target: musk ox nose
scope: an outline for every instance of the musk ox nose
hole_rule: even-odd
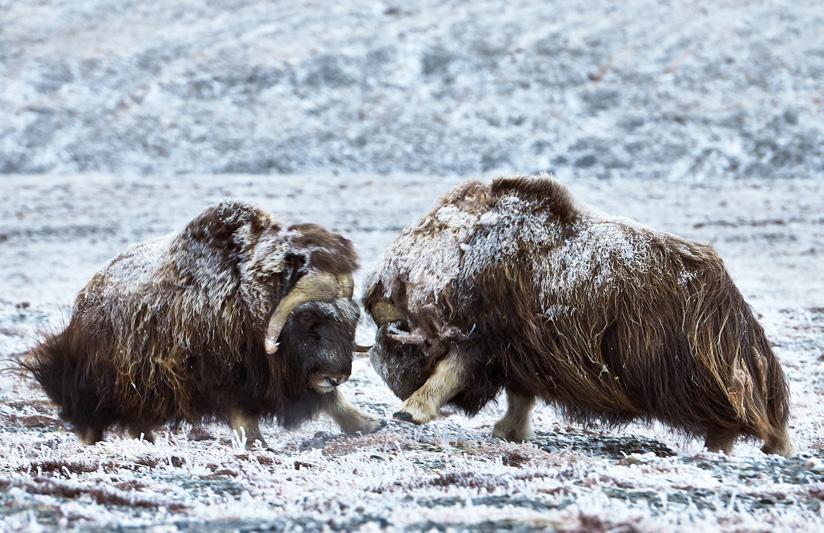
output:
[[[340,374],[327,377],[327,380],[332,387],[336,387],[341,384],[348,380],[350,374]]]

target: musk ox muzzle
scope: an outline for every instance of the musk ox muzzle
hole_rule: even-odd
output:
[[[559,406],[572,419],[622,424],[633,420],[659,420],[687,434],[704,437],[708,449],[729,451],[739,435],[763,440],[765,452],[787,454],[792,450],[786,429],[789,410],[788,389],[782,369],[753,313],[731,280],[720,258],[711,247],[607,216],[575,203],[564,187],[548,177],[495,179],[490,186],[474,181],[456,187],[428,214],[398,237],[365,288],[364,306],[379,326],[371,357],[374,367],[403,403],[395,417],[421,424],[435,418],[442,404],[450,402],[472,415],[505,389],[508,401],[507,413],[495,426],[494,435],[511,440],[526,440],[531,434],[530,412],[537,399]]]

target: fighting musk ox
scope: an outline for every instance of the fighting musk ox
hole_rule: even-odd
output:
[[[708,449],[729,452],[736,438],[743,435],[764,440],[764,452],[786,454],[792,449],[787,434],[788,390],[784,375],[760,326],[713,248],[623,221],[612,219],[575,203],[563,186],[546,177],[497,179],[489,186],[473,181],[454,188],[437,207],[398,237],[366,287],[364,305],[379,327],[370,356],[374,367],[403,402],[395,417],[422,424],[435,418],[442,404],[451,403],[472,415],[505,388],[508,402],[506,414],[495,426],[493,435],[510,440],[526,440],[531,434],[531,411],[537,398],[558,406],[570,417],[582,421],[597,419],[620,425],[634,419],[662,421],[688,434],[705,437]]]
[[[178,234],[144,242],[121,254],[90,280],[77,298],[70,321],[63,332],[47,338],[30,352],[22,365],[32,373],[84,443],[98,442],[107,428],[117,426],[151,440],[151,429],[170,421],[226,420],[250,445],[256,440],[265,445],[258,426],[258,418],[275,416],[284,427],[292,427],[322,411],[332,417],[345,432],[373,432],[381,424],[345,401],[335,387],[349,378],[358,308],[351,299],[356,258],[350,241],[311,223],[282,227],[266,212],[242,203],[227,201],[203,211]]]

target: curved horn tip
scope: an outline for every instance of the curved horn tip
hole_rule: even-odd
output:
[[[265,350],[268,355],[272,355],[276,353],[278,349],[279,345],[276,339],[269,337],[265,338]]]

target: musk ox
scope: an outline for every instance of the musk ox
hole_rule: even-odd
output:
[[[489,186],[474,181],[457,186],[428,214],[398,237],[365,289],[364,306],[379,326],[369,359],[396,395],[404,401],[394,417],[421,424],[434,419],[442,405],[449,402],[472,415],[505,388],[508,404],[506,414],[494,427],[494,436],[520,442],[531,435],[531,411],[537,398],[553,404],[574,420],[621,424],[632,420],[661,421],[689,435],[704,437],[709,450],[729,452],[739,435],[760,438],[766,453],[789,454],[791,447],[787,434],[788,388],[780,366],[763,331],[713,248],[650,229],[628,220],[612,219],[574,202],[564,187],[550,178],[496,178]]]
[[[356,256],[350,241],[311,223],[282,227],[265,211],[242,203],[227,201],[203,211],[179,233],[141,243],[117,257],[91,279],[78,296],[67,328],[33,348],[23,362],[85,444],[101,441],[105,429],[114,426],[151,440],[151,429],[168,422],[224,420],[251,446],[255,440],[265,445],[257,423],[260,418],[276,417],[281,426],[292,427],[321,412],[330,415],[345,432],[373,432],[382,424],[347,402],[335,388],[350,376],[354,334],[359,315],[358,306],[351,300]]]

